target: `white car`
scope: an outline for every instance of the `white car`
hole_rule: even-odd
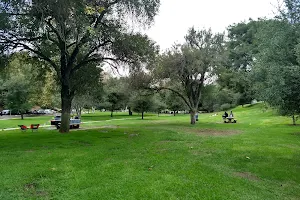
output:
[[[10,110],[3,110],[2,113],[2,115],[9,115],[10,114]]]
[[[46,114],[53,114],[54,112],[50,109],[45,109],[44,112]]]
[[[36,112],[39,114],[45,114],[44,110],[42,109],[41,109]]]

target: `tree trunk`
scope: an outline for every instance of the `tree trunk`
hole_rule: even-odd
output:
[[[82,108],[80,107],[78,111],[79,111],[77,115],[81,120],[81,118]]]
[[[158,118],[160,113],[161,112],[158,112]]]
[[[132,112],[130,107],[128,107],[129,112],[129,116],[132,116]]]
[[[144,112],[142,112],[142,119],[144,119]]]
[[[196,112],[194,111],[190,111],[190,117],[191,123],[193,126],[196,122],[195,117]]]
[[[111,119],[113,116],[113,109],[111,109]]]
[[[293,121],[293,125],[296,125],[296,119],[294,114],[292,117]]]
[[[174,116],[176,116],[176,112],[175,114],[176,111],[174,111]]]
[[[61,94],[62,106],[61,124],[60,127],[60,133],[65,133],[69,132],[70,126],[70,115],[71,109],[72,97],[70,94],[70,90],[69,85],[62,84]]]
[[[21,113],[21,119],[24,120],[24,115],[25,114]]]

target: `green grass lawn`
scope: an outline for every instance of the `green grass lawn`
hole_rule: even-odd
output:
[[[101,121],[82,125],[83,130],[73,131],[68,134],[60,134],[55,130],[42,129],[37,132],[5,131],[0,132],[0,199],[107,199],[202,199],[300,199],[300,131],[298,126],[291,126],[291,119],[277,116],[270,110],[263,112],[262,104],[249,107],[239,107],[233,110],[238,122],[237,124],[226,124],[222,123],[221,115],[203,114],[199,115],[199,122],[194,126],[189,125],[189,115],[167,116],[148,115],[143,121],[136,115],[131,118],[120,113],[117,119],[127,119],[107,121],[110,117],[100,113],[83,116],[83,121]],[[0,128],[6,122],[0,121]],[[38,118],[35,120],[46,120],[46,118]]]

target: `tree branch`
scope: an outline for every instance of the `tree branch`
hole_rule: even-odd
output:
[[[90,62],[95,62],[103,60],[109,60],[116,61],[116,59],[110,58],[102,58],[95,60],[91,59],[91,55],[97,50],[102,47],[113,42],[110,40],[106,40],[108,41],[104,41],[104,42],[97,45],[88,52],[84,57],[81,62],[77,65],[71,70],[71,74],[73,73],[79,69],[83,66],[89,63]],[[79,51],[79,49],[75,49],[80,47],[76,46],[76,47],[73,52],[71,56],[71,58],[77,55]],[[78,50],[78,52],[74,51],[77,50]],[[86,62],[87,61],[89,62]]]
[[[184,96],[185,95],[183,95],[179,92],[171,88],[163,87],[158,87],[154,88],[149,88],[157,91],[163,90],[167,90],[171,91],[176,94],[181,98],[183,99],[186,104],[192,111],[193,108],[192,107]]]
[[[58,39],[58,41],[61,45],[63,42],[63,41],[60,34],[51,23],[52,18],[49,19],[45,21],[46,23],[49,27],[56,35]]]
[[[56,65],[54,61],[53,61],[41,52],[33,49],[34,48],[29,47],[27,44],[19,43],[21,42],[8,41],[8,42],[17,46],[20,46],[27,50],[28,50],[37,55],[38,55],[38,57],[47,62],[57,71],[59,71],[59,67]]]

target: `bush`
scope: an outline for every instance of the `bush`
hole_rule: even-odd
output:
[[[223,112],[224,111],[231,109],[229,108],[232,108],[231,104],[227,103],[226,104],[222,104],[220,108]]]
[[[220,105],[218,104],[214,104],[213,107],[213,111],[216,112],[221,110],[220,107]]]

